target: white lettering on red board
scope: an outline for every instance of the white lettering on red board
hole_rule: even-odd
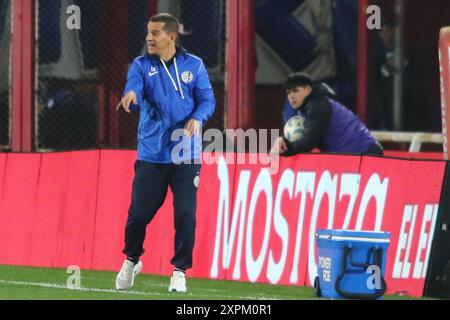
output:
[[[253,282],[260,280],[265,265],[267,279],[274,284],[279,282],[283,274],[289,275],[289,282],[294,284],[298,283],[300,273],[307,271],[298,269],[303,250],[307,250],[308,279],[311,285],[317,275],[317,266],[315,260],[315,234],[320,207],[328,202],[327,227],[337,229],[348,229],[353,215],[357,212],[355,230],[362,230],[369,202],[374,203],[376,207],[373,231],[380,231],[382,224],[389,183],[389,177],[382,178],[376,173],[372,174],[365,185],[360,185],[361,177],[359,173],[331,173],[327,170],[320,174],[313,172],[295,172],[289,168],[282,172],[277,189],[274,190],[272,178],[266,169],[260,169],[255,183],[250,184],[251,170],[240,170],[233,203],[231,203],[229,174],[225,159],[221,157],[218,164],[218,176],[220,187],[213,257],[210,272],[211,278],[217,278],[221,270],[232,270],[232,279],[241,280],[241,267],[246,271],[249,280]],[[405,207],[395,260],[394,274],[398,277],[407,277],[413,270],[413,277],[423,277],[426,271],[435,220],[437,215],[437,205],[426,206],[424,217],[420,224],[418,248],[413,254],[415,258],[415,264],[411,265],[410,259],[414,225],[418,211],[412,206]],[[289,234],[289,223],[281,209],[282,198],[287,196],[288,200],[299,199],[299,211],[296,220],[296,234]],[[256,249],[253,242],[255,215],[262,214],[261,222],[265,218],[262,244]],[[344,196],[348,200],[342,225],[335,225],[335,210],[337,203],[343,201]],[[307,231],[304,226],[307,201],[313,207]],[[281,254],[276,255],[270,244],[270,238],[279,239]],[[257,201],[265,201],[265,213],[256,210]],[[303,232],[308,232],[308,248],[303,248]],[[288,257],[289,248],[293,249],[293,258]],[[245,257],[241,256],[245,240]],[[287,259],[292,259],[292,264],[287,263]],[[357,199],[362,199],[357,207]],[[290,265],[290,270],[286,270],[286,265]],[[249,208],[246,207],[250,198]]]
[[[419,205],[405,205],[396,252],[392,278],[397,279],[407,279],[411,277],[411,266],[412,264],[410,254],[413,241],[418,236],[418,244],[414,261],[414,265],[412,277],[415,279],[424,279],[426,274],[434,231],[438,210],[438,204],[426,204],[418,235],[415,232],[417,230],[416,225],[417,214],[419,209]]]
[[[288,223],[281,210],[281,201],[283,193],[287,191],[290,199],[292,199],[293,194],[295,174],[292,170],[289,169],[284,171],[280,179],[279,186],[275,197],[274,218],[274,225],[275,231],[281,239],[282,246],[282,250],[280,258],[278,262],[275,261],[274,255],[272,249],[270,250],[267,271],[267,277],[271,283],[277,283],[281,277],[286,263],[289,243],[289,228]]]

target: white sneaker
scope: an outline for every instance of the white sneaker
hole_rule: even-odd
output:
[[[180,271],[174,271],[172,276],[170,280],[169,292],[177,292],[182,293],[187,291],[186,284],[186,278],[184,273]]]
[[[134,263],[128,260],[125,260],[121,269],[116,278],[116,289],[119,290],[125,290],[129,289],[133,286],[134,282],[134,279],[137,274],[139,274],[142,268],[142,262],[140,261],[135,265]]]

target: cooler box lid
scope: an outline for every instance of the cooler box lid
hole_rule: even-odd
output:
[[[390,242],[390,232],[365,231],[338,230],[334,229],[321,229],[316,231],[316,238],[319,239],[337,241],[360,241],[388,243]]]

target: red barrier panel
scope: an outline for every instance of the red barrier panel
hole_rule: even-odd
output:
[[[64,216],[62,218],[64,237],[60,264],[65,267],[72,264],[78,265],[82,268],[92,268],[92,258],[95,224],[96,204],[99,168],[99,151],[87,151],[85,152],[72,152],[68,154],[69,159],[68,163],[65,208]]]
[[[364,158],[361,173],[378,173],[381,179],[387,186],[384,211],[379,215],[382,219],[381,230],[390,231],[392,235],[389,253],[387,259],[387,272],[386,277],[389,284],[388,293],[403,293],[416,296],[422,295],[426,275],[427,267],[435,226],[442,187],[442,181],[445,170],[445,163],[401,161],[388,162],[375,158]],[[365,215],[375,217],[375,208],[369,206]],[[367,229],[371,230],[369,225],[362,225]],[[371,223],[370,217],[367,222]]]
[[[32,238],[30,254],[28,258],[28,264],[33,266],[54,267],[62,267],[61,260],[61,255],[64,238],[64,221],[67,193],[68,158],[68,153],[54,153],[50,154],[43,154],[41,163],[39,184],[37,188],[37,192],[36,207],[33,222]]]
[[[422,294],[446,163],[442,161],[416,161],[371,157],[320,155],[302,155],[282,159],[278,173],[271,175],[264,164],[233,164],[241,157],[235,154],[219,155],[204,154],[198,197],[196,244],[193,269],[189,271],[189,276],[195,277],[294,285],[311,285],[317,271],[316,258],[315,231],[320,228],[390,231],[392,235],[388,256],[386,275],[389,293],[402,293],[417,296]],[[123,260],[124,230],[130,198],[135,151],[104,151],[41,154],[10,154],[0,156],[0,191],[0,242],[2,249],[0,264],[16,264],[51,267],[66,267],[73,264],[85,269],[108,270],[118,271]],[[169,191],[166,201],[147,230],[143,272],[167,275],[172,271],[170,260],[173,254],[173,222],[172,195]],[[244,155],[248,163],[251,155]],[[265,155],[259,155],[260,160],[265,160]]]
[[[102,150],[100,154],[97,207],[96,224],[94,239],[93,269],[102,270],[120,269],[123,258],[121,251],[123,247],[124,229],[131,191],[131,185],[133,177],[133,165],[137,153],[128,151],[114,151]]]
[[[37,188],[37,199],[32,234],[31,250],[29,258],[29,264],[38,266],[65,267],[73,264],[85,268],[91,268],[95,221],[95,209],[97,193],[97,184],[99,151],[43,154],[39,184]]]
[[[1,247],[0,264],[27,265],[29,256],[31,252],[30,247],[32,240],[31,234],[33,226],[33,220],[35,212],[35,207],[41,157],[41,154],[7,154],[6,167],[3,185],[3,190],[0,211],[0,241]]]

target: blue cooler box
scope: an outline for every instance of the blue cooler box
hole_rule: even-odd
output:
[[[315,280],[314,286],[316,290],[317,295],[327,298],[340,299],[381,299],[386,290],[386,283],[384,279],[387,253],[390,241],[390,232],[384,232],[350,231],[344,230],[318,230],[316,236],[318,251],[318,259],[317,264],[318,272],[318,276]]]

